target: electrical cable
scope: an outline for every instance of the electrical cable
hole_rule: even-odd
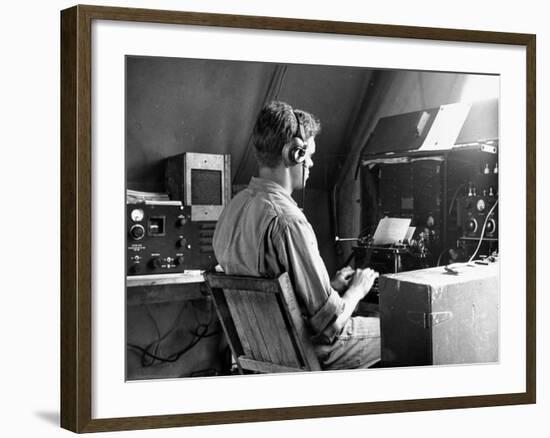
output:
[[[175,331],[179,322],[184,311],[187,307],[189,302],[184,302],[174,320],[171,327],[164,335],[160,336],[160,331],[155,321],[154,321],[159,337],[144,348],[149,353],[154,346],[154,349],[152,354],[158,356],[160,350],[161,342],[165,339]],[[149,367],[154,365],[155,359],[150,356],[143,354],[141,358],[141,364],[143,368]],[[152,358],[151,362],[147,362],[147,357]],[[151,313],[150,315],[151,319],[152,317]]]
[[[154,346],[153,354],[157,355],[159,353],[160,345],[160,341],[162,337],[159,327],[156,320],[153,316],[149,305],[145,305],[145,310],[155,329],[157,335],[157,339],[150,343],[146,348],[149,351]],[[154,365],[155,359],[152,359],[148,362],[146,361],[147,357],[142,355],[141,362],[142,367],[148,367]]]
[[[209,325],[213,322],[214,314],[213,309],[213,305],[212,301],[208,301],[209,306],[208,311],[208,320],[207,322],[203,322],[199,320],[196,308],[195,309],[194,301],[191,301],[191,306],[193,311],[193,315],[196,323],[197,323],[197,326],[204,325],[211,326]]]
[[[461,183],[455,191],[453,196],[449,205],[448,215],[450,215],[451,214],[454,203],[461,188],[466,186],[466,183]]]
[[[183,312],[189,302],[185,302],[175,319],[171,329],[162,336],[145,347],[134,344],[127,343],[127,347],[132,348],[142,353],[141,361],[142,367],[149,367],[154,365],[155,361],[164,362],[176,362],[184,354],[195,346],[200,340],[220,334],[221,330],[216,330],[210,333],[207,332],[214,319],[214,314],[211,304],[209,311],[208,322],[200,322],[196,310],[194,306],[192,306],[195,320],[197,324],[196,328],[190,332],[195,338],[189,344],[182,349],[166,357],[161,356],[157,353],[160,347],[160,343],[170,335],[175,330]],[[155,320],[154,322],[158,335],[161,335]],[[156,346],[153,352],[150,351],[153,346]],[[145,360],[149,357],[149,361]],[[193,304],[192,300],[190,303]]]
[[[191,332],[195,337],[191,342],[182,349],[176,352],[171,354],[167,357],[162,357],[155,354],[151,353],[146,349],[135,344],[127,343],[127,347],[132,348],[139,351],[144,355],[152,359],[162,362],[172,363],[178,361],[182,355],[190,350],[200,341],[205,338],[213,336],[219,334],[220,330],[208,333],[208,325],[204,324],[200,324],[195,330]],[[199,328],[203,330],[199,333]]]
[[[476,249],[470,258],[467,263],[470,263],[475,257],[481,246],[481,244],[483,240],[486,227],[486,226],[491,215],[497,205],[499,200],[497,199],[493,206],[492,207],[489,211],[486,217],[481,231],[480,236],[479,242],[476,248]]]
[[[163,362],[167,362],[172,363],[177,361],[184,354],[195,346],[204,336],[204,334],[199,334],[186,346],[182,349],[172,354],[167,357],[163,357],[156,355],[137,345],[133,344],[127,344],[128,347],[135,349],[139,351],[144,355],[153,359]],[[204,328],[207,332],[208,327]]]
[[[179,322],[189,302],[184,302],[174,320],[170,329],[165,334],[161,336],[159,327],[148,306],[146,308],[148,315],[151,319],[157,333],[157,338],[143,348],[134,344],[127,343],[127,345],[141,351],[142,352],[141,361],[141,367],[147,368],[155,365],[155,359],[162,356],[159,354],[161,342],[176,330],[178,322]]]
[[[306,167],[305,160],[302,164],[302,212],[306,211],[305,210],[305,173]]]
[[[440,254],[437,260],[436,266],[440,266],[440,262],[442,257],[444,253],[450,250],[452,248],[447,248],[443,250]]]

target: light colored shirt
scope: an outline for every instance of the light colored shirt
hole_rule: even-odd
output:
[[[216,227],[213,240],[213,247],[218,262],[227,274],[266,277],[276,277],[284,272],[288,272],[303,314],[314,334],[329,342],[342,330],[335,323],[345,304],[336,291],[332,289],[329,276],[319,252],[315,234],[310,224],[288,192],[280,185],[270,180],[253,177],[248,187],[236,195],[222,213]]]

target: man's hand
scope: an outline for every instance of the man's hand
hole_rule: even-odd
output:
[[[335,324],[337,324],[342,327],[351,316],[358,303],[370,290],[375,280],[379,275],[377,272],[369,268],[363,269],[356,269],[354,272],[350,267],[349,269],[352,273],[351,277],[345,275],[344,278],[347,278],[348,287],[342,297],[345,304],[344,309],[339,315]],[[337,277],[340,272],[345,270],[345,268],[337,273]]]
[[[379,275],[379,273],[369,268],[364,269],[356,269],[354,273],[349,282],[349,289],[351,289],[356,293],[360,294],[359,299],[361,299],[368,293],[372,286],[375,280]]]
[[[347,288],[353,275],[355,271],[349,266],[346,266],[340,270],[336,272],[335,276],[331,283],[332,288],[339,292],[344,292]]]

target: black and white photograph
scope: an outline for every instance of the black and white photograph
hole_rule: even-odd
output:
[[[403,367],[434,367],[498,363],[500,359],[499,164],[500,75],[494,73],[438,71],[132,55],[125,56],[125,131],[126,237],[125,376],[127,381],[184,378],[233,378],[253,374],[325,372]]]
[[[150,437],[161,438],[402,437],[411,438],[540,437],[548,427],[550,380],[543,375],[548,366],[550,326],[546,320],[550,203],[547,196],[550,87],[546,86],[550,33],[544,2],[462,1],[454,4],[433,0],[378,2],[174,0],[35,1],[6,3],[3,9],[1,89],[2,105],[2,297],[2,436],[53,438],[99,433],[100,438]]]

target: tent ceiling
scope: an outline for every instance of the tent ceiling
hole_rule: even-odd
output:
[[[245,184],[257,171],[250,144],[250,135],[257,113],[266,101],[275,98],[286,101],[293,106],[314,113],[322,122],[322,133],[317,139],[317,152],[315,156],[315,167],[310,180],[311,187],[326,188],[332,186],[339,163],[343,163],[349,149],[350,127],[371,76],[372,70],[351,67],[292,65],[252,62],[148,57],[127,57],[126,155],[128,187],[147,190],[163,190],[163,160],[169,156],[184,152],[228,153],[232,156],[233,183]],[[273,79],[278,72],[279,76],[275,87]]]

